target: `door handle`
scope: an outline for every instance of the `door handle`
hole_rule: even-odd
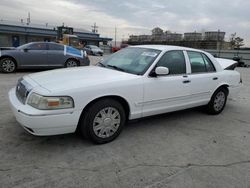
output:
[[[192,82],[189,80],[184,80],[183,82],[184,84]]]
[[[218,80],[218,77],[214,77],[213,80]]]

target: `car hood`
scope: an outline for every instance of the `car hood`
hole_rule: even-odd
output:
[[[0,47],[0,50],[3,50],[1,51],[6,50],[16,50],[16,48],[14,47]]]
[[[50,92],[54,91],[69,90],[92,86],[102,85],[114,82],[118,82],[123,80],[127,80],[140,77],[137,75],[135,75],[118,71],[116,70],[105,68],[97,66],[86,66],[88,67],[67,68],[54,70],[31,74],[27,76],[39,85],[44,88],[50,91]]]

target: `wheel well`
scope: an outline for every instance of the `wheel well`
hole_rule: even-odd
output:
[[[100,100],[107,99],[111,99],[115,100],[121,104],[124,108],[126,115],[126,119],[128,119],[130,111],[130,108],[128,102],[123,98],[119,96],[111,95],[110,96],[106,96],[97,98],[93,100],[86,105],[82,111],[78,124],[79,125],[79,123],[81,119],[90,106],[95,103],[99,101]],[[76,126],[78,127],[80,126],[78,126]]]
[[[0,57],[0,61],[1,60],[5,58],[9,58],[13,60],[17,68],[17,63],[16,59],[11,56],[5,55],[4,55]]]
[[[220,86],[216,89],[217,92],[217,90],[222,88],[226,90],[227,92],[227,96],[229,93],[229,88],[228,90],[229,85],[225,84],[224,84]]]

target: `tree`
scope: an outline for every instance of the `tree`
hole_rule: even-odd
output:
[[[238,48],[238,49],[242,46],[244,46],[244,39],[239,37],[236,37],[236,33],[232,33],[234,34],[231,34],[230,41],[232,48]]]

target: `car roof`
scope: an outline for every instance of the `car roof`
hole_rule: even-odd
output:
[[[137,45],[135,46],[129,46],[132,47],[136,47],[143,48],[154,49],[163,51],[176,50],[186,50],[193,51],[204,52],[201,50],[199,50],[191,48],[183,47],[179,46],[165,45]]]

